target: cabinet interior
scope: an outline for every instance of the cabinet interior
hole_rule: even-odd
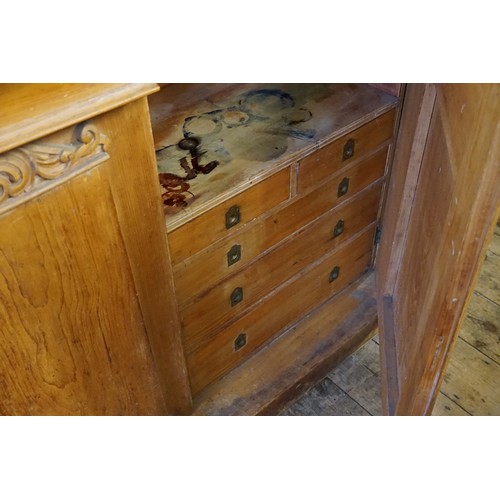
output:
[[[372,335],[376,322],[376,303],[373,271],[376,242],[399,110],[399,99],[393,95],[400,87],[376,87],[366,84],[168,84],[148,98],[164,210],[184,349],[196,414],[241,414],[272,413],[304,390]]]

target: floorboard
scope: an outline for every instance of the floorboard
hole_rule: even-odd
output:
[[[454,401],[449,398],[441,392],[437,397],[432,416],[470,416],[470,414],[461,407]]]
[[[369,412],[332,381],[328,376],[322,381],[311,389],[301,398],[281,415],[286,416],[303,416],[307,415],[324,416],[370,416]]]
[[[474,292],[460,333],[460,337],[483,354],[500,364],[500,305],[496,304],[477,292]]]
[[[476,291],[496,304],[500,306],[500,282],[499,278],[500,264],[500,256],[488,250],[486,256],[476,287]],[[500,239],[500,236],[494,235],[493,239],[495,240]]]
[[[456,342],[441,388],[441,392],[472,415],[500,415],[500,365],[480,352],[461,338]]]

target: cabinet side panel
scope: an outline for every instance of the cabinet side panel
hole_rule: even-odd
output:
[[[112,415],[165,413],[161,392],[156,389],[158,381],[154,372],[149,344],[147,340],[127,257],[123,244],[111,191],[106,175],[101,175],[104,164],[79,175],[36,198],[28,201],[0,217],[0,413],[8,415]]]
[[[173,283],[172,270],[161,201],[147,100],[143,98],[125,107],[102,116],[102,128],[111,131],[121,131],[113,137],[113,161],[106,164],[105,173],[110,184],[119,223],[138,295],[142,313],[152,350],[169,414],[189,414],[191,410],[191,396],[180,335],[180,325]]]

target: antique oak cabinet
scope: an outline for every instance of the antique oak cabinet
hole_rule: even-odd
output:
[[[500,85],[486,84],[0,84],[0,414],[11,415],[238,415],[275,414],[374,334],[378,324],[381,340],[383,410],[390,415],[429,415],[472,287],[500,208]]]

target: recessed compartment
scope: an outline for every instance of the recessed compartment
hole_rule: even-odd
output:
[[[182,339],[192,391],[196,394],[271,342],[278,335],[367,272],[373,260],[374,240],[384,187],[386,169],[394,127],[398,99],[368,85],[354,84],[247,84],[205,86],[168,86],[150,98],[151,111],[159,174]]]

